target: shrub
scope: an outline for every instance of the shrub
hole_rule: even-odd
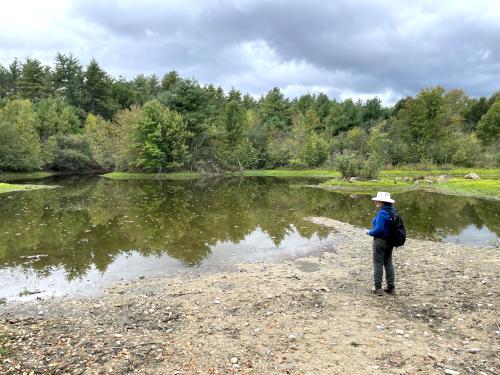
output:
[[[55,170],[71,171],[75,171],[89,169],[95,167],[95,163],[92,159],[90,147],[87,137],[83,135],[59,135],[53,136],[57,146],[54,155],[52,166]]]
[[[459,145],[452,157],[452,163],[456,165],[467,167],[471,167],[475,166],[481,154],[481,148],[479,142],[477,138],[473,133],[469,136],[465,137],[459,141]]]
[[[382,167],[382,163],[380,159],[376,156],[374,155],[370,155],[369,157],[361,162],[361,168],[360,172],[359,177],[366,179],[376,179]]]
[[[382,163],[380,159],[374,155],[371,155],[366,159],[354,152],[350,151],[344,151],[343,153],[339,153],[334,156],[334,164],[336,168],[341,174],[343,178],[358,177],[366,179],[373,179],[377,177],[382,167]]]
[[[328,156],[328,143],[315,134],[312,134],[307,141],[300,155],[300,159],[302,159],[308,167],[315,167],[320,165],[325,162]]]
[[[361,160],[358,154],[349,150],[345,150],[345,151],[341,153],[337,153],[333,158],[335,167],[341,174],[343,178],[358,177],[361,167]]]

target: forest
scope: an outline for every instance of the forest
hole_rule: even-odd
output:
[[[140,74],[130,80],[123,77],[112,77],[93,59],[84,67],[74,55],[57,53],[53,66],[45,66],[36,58],[15,59],[7,66],[0,65],[0,171],[27,171],[44,170],[65,171],[112,170],[157,173],[187,170],[209,173],[248,169],[292,168],[297,169],[325,167],[338,169],[345,176],[375,178],[382,167],[410,165],[416,168],[429,166],[498,167],[500,163],[500,90],[489,97],[470,97],[461,89],[447,90],[440,86],[424,88],[414,97],[407,96],[388,108],[376,97],[362,101],[330,99],[326,94],[308,94],[292,99],[285,97],[278,87],[257,98],[234,89],[228,92],[211,84],[201,84],[194,79],[181,77],[174,69],[162,77]]]

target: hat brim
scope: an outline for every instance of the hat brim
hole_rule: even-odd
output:
[[[376,201],[390,203],[395,203],[395,200],[391,199],[382,199],[375,197],[371,199],[374,201]]]

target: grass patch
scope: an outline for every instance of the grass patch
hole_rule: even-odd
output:
[[[305,177],[328,178],[334,178],[340,176],[339,172],[331,170],[296,170],[276,169],[271,170],[246,170],[242,172],[233,172],[234,175],[252,176],[275,177]]]
[[[47,188],[53,188],[57,186],[41,185],[17,184],[1,183],[0,183],[0,194],[5,193],[17,191],[25,191],[42,189]]]
[[[455,195],[473,197],[479,197],[500,200],[500,179],[494,179],[468,180],[461,178],[459,179],[451,179],[448,183],[442,184],[433,184],[433,186],[428,188],[432,191]]]
[[[0,173],[0,181],[9,181],[20,180],[37,179],[41,179],[49,177],[58,174],[54,172],[32,172],[28,173],[20,172],[16,172],[14,173]]]
[[[329,180],[319,186],[332,190],[345,191],[352,193],[368,193],[373,194],[380,190],[394,193],[415,190],[421,190],[461,196],[482,198],[500,200],[500,179],[492,179],[470,180],[462,178],[452,178],[446,183],[428,183],[420,179],[418,185],[410,181],[396,180],[393,178],[381,178],[380,180],[374,181],[356,181],[352,183],[338,179]]]
[[[425,176],[448,175],[454,177],[463,177],[470,173],[474,173],[478,174],[481,178],[488,179],[500,179],[500,168],[492,169],[467,168],[445,169],[419,170],[400,168],[402,169],[385,170],[380,173],[380,178],[397,177],[410,177]]]

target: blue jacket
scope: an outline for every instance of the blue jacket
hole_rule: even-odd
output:
[[[394,210],[392,206],[384,206],[379,209],[376,216],[373,220],[373,224],[372,229],[367,233],[371,236],[378,238],[387,239],[390,233],[392,223],[391,214]]]

